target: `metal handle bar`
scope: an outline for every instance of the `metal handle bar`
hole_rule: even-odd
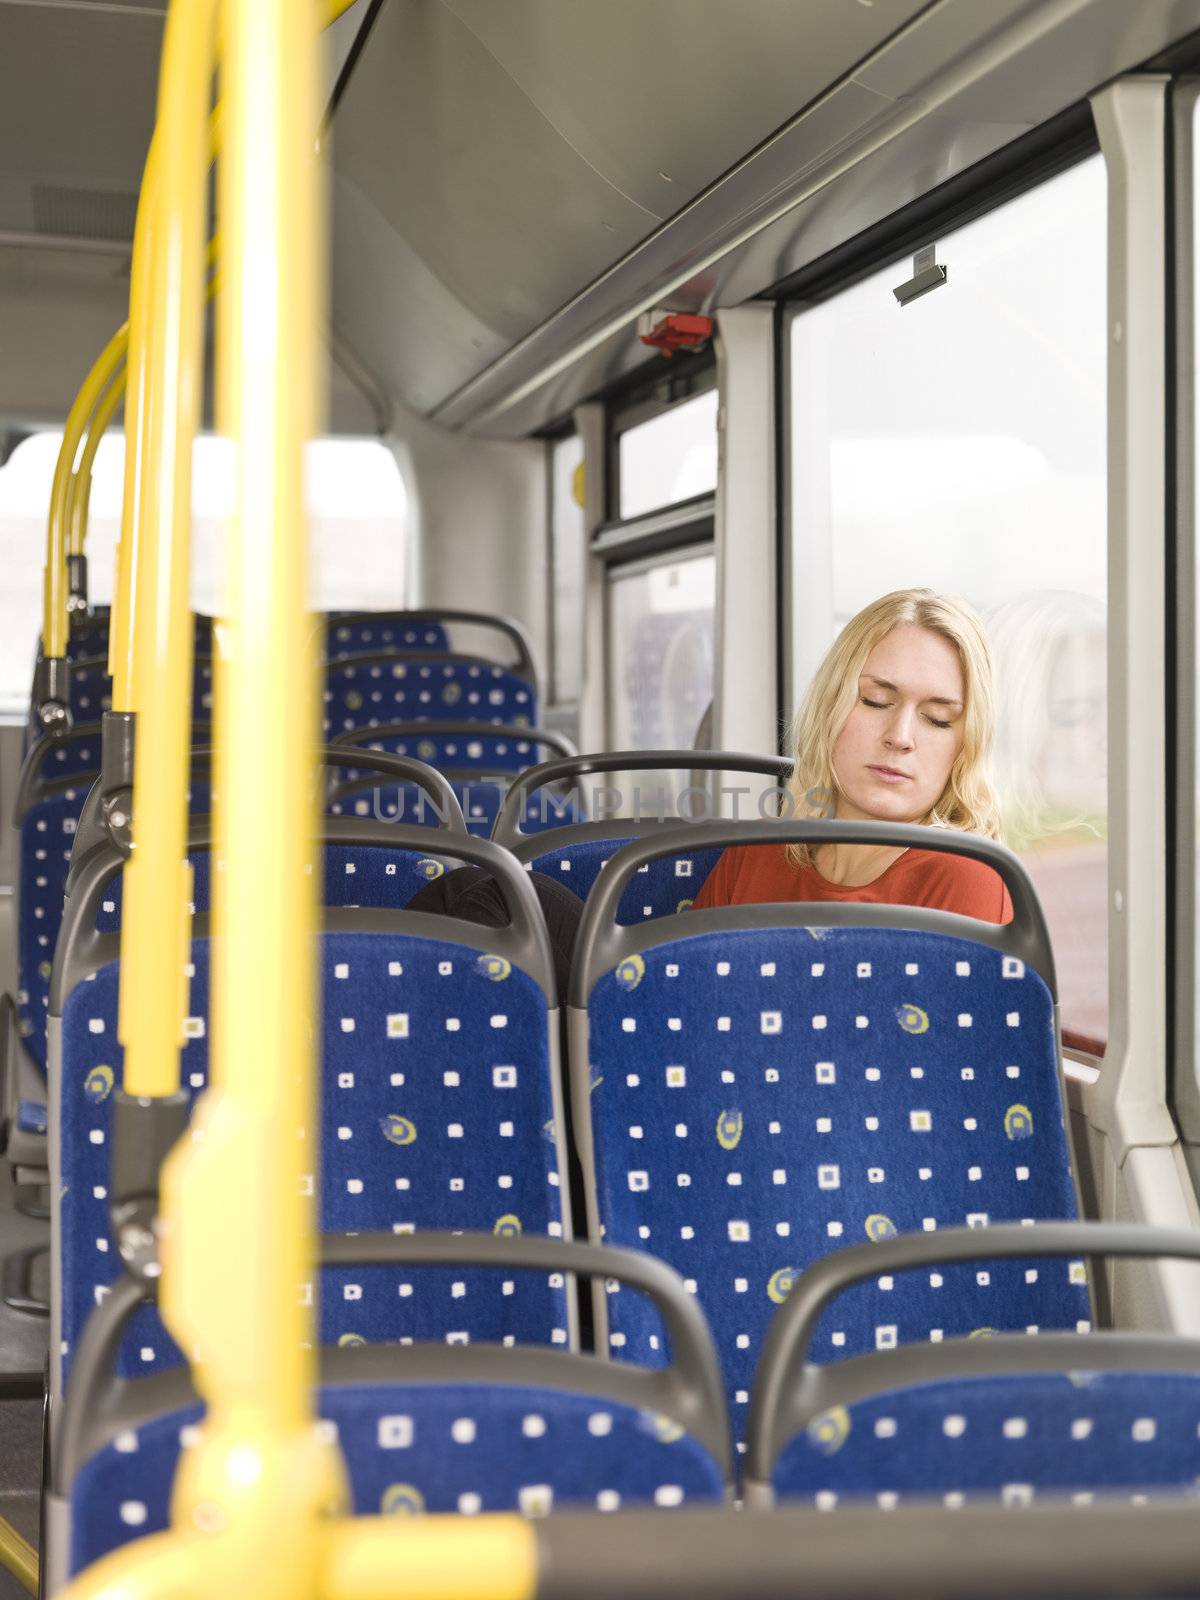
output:
[[[801,1275],[788,1299],[772,1319],[760,1354],[748,1417],[748,1430],[751,1437],[767,1429],[807,1359],[818,1321],[829,1303],[852,1285],[879,1276],[938,1264],[1063,1255],[1187,1259],[1200,1262],[1200,1232],[1133,1225],[1086,1222],[1049,1222],[1033,1226],[1005,1225],[981,1229],[959,1228],[933,1234],[909,1233],[841,1250],[818,1260]]]
[[[724,1462],[730,1454],[724,1393],[715,1348],[705,1316],[675,1270],[658,1259],[639,1252],[533,1235],[502,1237],[487,1233],[451,1234],[431,1231],[404,1235],[380,1232],[321,1236],[318,1259],[322,1267],[377,1265],[429,1266],[442,1265],[542,1270],[617,1281],[650,1297],[660,1315],[670,1341],[671,1363],[699,1403],[716,1456]],[[66,1488],[82,1463],[83,1441],[96,1397],[105,1391],[126,1327],[139,1306],[155,1297],[156,1279],[121,1276],[87,1322],[74,1361],[70,1392],[64,1417],[58,1482]]]
[[[543,763],[519,775],[512,787],[498,817],[492,836],[496,843],[511,847],[528,838],[520,829],[527,794],[553,782],[587,774],[613,771],[668,770],[753,772],[784,779],[791,775],[793,764],[791,759],[752,753],[668,749],[670,750],[609,752],[577,756]]]

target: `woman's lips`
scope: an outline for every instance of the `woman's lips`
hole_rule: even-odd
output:
[[[899,784],[910,781],[909,775],[888,767],[870,765],[868,769],[882,781],[889,784]]]

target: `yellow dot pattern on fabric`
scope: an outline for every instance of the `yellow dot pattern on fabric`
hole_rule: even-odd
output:
[[[926,1033],[929,1029],[930,1024],[928,1014],[920,1007],[914,1004],[904,1004],[897,1012],[897,1020],[901,1028],[907,1033],[914,1035],[920,1035]]]
[[[388,1487],[381,1498],[380,1510],[383,1515],[417,1516],[425,1512],[425,1499],[417,1488],[408,1484],[395,1484]]]
[[[627,991],[631,991],[637,988],[645,974],[645,963],[643,958],[636,954],[628,957],[619,964],[615,971],[616,981],[621,988]]]
[[[84,1092],[87,1098],[94,1103],[98,1104],[106,1100],[114,1087],[115,1077],[113,1068],[105,1063],[91,1068],[84,1079]]]
[[[1033,1136],[1034,1128],[1033,1116],[1029,1108],[1022,1104],[1012,1104],[1006,1111],[1004,1121],[1005,1132],[1008,1139],[1013,1141],[1029,1139]]]
[[[837,1406],[811,1420],[806,1430],[809,1441],[822,1455],[831,1456],[837,1453],[845,1444],[851,1432],[851,1419],[845,1406]]]
[[[721,1111],[716,1124],[716,1139],[721,1148],[731,1152],[741,1141],[744,1125],[743,1114],[737,1110]]]
[[[390,1114],[381,1120],[381,1128],[385,1138],[394,1145],[402,1147],[410,1145],[417,1140],[417,1130],[412,1121],[398,1114]]]
[[[793,1266],[786,1266],[775,1271],[768,1280],[767,1291],[768,1298],[777,1305],[783,1304],[791,1294],[798,1276],[798,1269]]]

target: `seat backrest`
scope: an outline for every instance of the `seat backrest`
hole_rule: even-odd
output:
[[[454,1227],[570,1235],[570,1212],[565,1182],[554,977],[546,935],[532,887],[512,859],[482,841],[445,834],[447,851],[493,872],[510,909],[511,926],[486,930],[428,914],[361,908],[329,908],[322,937],[321,1222],[329,1229]],[[52,1296],[52,1391],[60,1392],[86,1315],[110,1285],[118,1263],[107,1216],[113,1088],[121,1079],[121,1054],[116,1035],[120,971],[116,938],[95,932],[96,916],[121,861],[91,860],[73,890],[56,959],[51,1002],[51,1157],[53,1278],[61,1293]],[[394,1275],[369,1267],[356,1276],[331,1274],[320,1297],[323,1340],[446,1336],[568,1344],[573,1340],[573,1304],[564,1283],[527,1284],[515,1295],[494,1281],[478,1286],[436,1268],[419,1295],[397,1294]],[[194,1096],[207,1084],[208,919],[197,917],[191,949],[188,1036],[181,1060],[181,1084]],[[180,1359],[160,1326],[139,1326],[121,1357],[123,1371],[155,1371]],[[377,850],[415,853],[429,836],[419,830],[376,826]],[[343,820],[334,834],[359,832]]]
[[[379,654],[354,656],[327,663],[323,731],[328,740],[347,731],[393,722],[444,718],[533,727],[537,718],[537,693],[532,681],[478,657],[429,652],[410,656]]]
[[[771,1314],[809,1262],[849,1242],[966,1224],[1076,1216],[1077,1204],[1064,1127],[1052,959],[1036,897],[1016,858],[989,842],[943,830],[842,823],[700,824],[629,846],[609,865],[585,910],[571,976],[571,1098],[591,1203],[590,1237],[656,1250],[694,1284],[718,1339],[736,1427],[740,1431],[757,1351]],[[1002,874],[1013,898],[1014,923],[1001,927],[919,908],[838,903],[727,907],[623,929],[613,915],[628,882],[654,852],[678,850],[689,836],[709,845],[872,840],[955,851],[984,860]],[[952,1266],[935,1282],[860,1285],[845,1298],[813,1347],[817,1360],[989,1328],[1088,1325],[1088,1285],[1066,1273],[1029,1280],[1025,1264],[1012,1260],[983,1275]],[[647,1317],[615,1296],[607,1299],[608,1336],[614,1352],[650,1360]]]
[[[812,1362],[812,1344],[825,1310],[857,1282],[876,1276],[936,1272],[965,1259],[977,1270],[1015,1256],[1042,1273],[1108,1255],[1200,1260],[1200,1236],[1191,1231],[1096,1223],[1044,1223],[1031,1228],[1004,1227],[903,1237],[836,1253],[805,1274],[772,1322],[755,1379],[748,1433],[745,1493],[753,1505],[802,1496],[829,1510],[841,1499],[875,1495],[886,1507],[906,1498],[939,1494],[953,1507],[988,1496],[1021,1506],[1043,1492],[1071,1493],[1078,1499],[1115,1491],[1193,1491],[1200,1466],[1200,1340],[1144,1333],[1044,1334],[1037,1338],[998,1334],[986,1340],[959,1339],[886,1351],[849,1364]]]
[[[671,1365],[645,1369],[566,1352],[426,1345],[403,1349],[344,1348],[323,1351],[318,1407],[344,1451],[355,1513],[521,1511],[534,1516],[559,1508],[611,1510],[636,1504],[661,1507],[722,1502],[731,1479],[728,1425],[712,1342],[701,1313],[674,1273],[649,1257],[541,1239],[432,1235],[325,1239],[323,1261],[385,1260],[399,1272],[429,1271],[428,1262],[450,1262],[458,1271],[596,1273],[652,1298],[670,1331]],[[56,1464],[56,1491],[72,1505],[72,1572],[136,1534],[164,1527],[175,1462],[194,1436],[200,1409],[181,1372],[168,1389],[117,1379],[114,1358],[141,1291],[126,1278],[89,1328]]]
[[[332,612],[326,619],[326,656],[330,660],[371,652],[390,650],[407,653],[429,650],[444,652],[451,648],[445,627],[431,616],[423,619],[422,614],[399,611],[374,613]]]
[[[397,654],[424,651],[454,652],[458,648],[504,667],[535,684],[537,677],[528,636],[514,620],[494,614],[461,609],[436,608],[385,612],[331,612],[326,619],[326,656],[330,660],[369,653]]]
[[[559,733],[523,725],[481,724],[477,721],[432,719],[428,721],[398,721],[350,731],[333,740],[335,747],[351,749],[358,747],[416,757],[442,771],[500,773],[519,773],[531,767],[542,749],[562,758],[576,754],[570,741]]]
[[[101,745],[99,726],[87,725],[44,736],[28,753],[22,767],[15,814],[19,835],[19,872],[17,901],[18,985],[17,1002],[20,1031],[26,1050],[42,1077],[47,1072],[46,1024],[51,966],[62,917],[77,831],[96,778]],[[193,809],[207,809],[207,788],[194,786],[189,794]],[[53,776],[62,766],[78,768],[73,777]],[[85,759],[93,765],[84,770]]]
[[[611,815],[602,820],[573,822],[562,816],[552,786],[567,790],[585,818],[588,814],[580,780],[608,773],[629,774],[650,771],[756,775],[772,781],[758,798],[759,803],[791,774],[791,760],[747,753],[677,750],[611,752],[550,761],[522,773],[512,785],[492,833],[493,841],[513,851],[523,864],[557,879],[585,901],[606,864],[624,844],[680,826],[677,818],[643,817],[634,797],[601,790],[595,798],[611,798],[624,815]],[[630,924],[674,914],[691,906],[721,851],[713,847],[645,861],[628,887],[616,914],[620,923]],[[748,797],[750,790],[741,787],[725,792]],[[752,804],[750,814],[763,814]]]

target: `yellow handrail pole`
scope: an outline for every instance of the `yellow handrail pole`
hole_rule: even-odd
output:
[[[124,422],[125,449],[121,524],[116,557],[116,570],[109,630],[109,672],[112,678],[112,711],[125,714],[134,710],[134,624],[140,531],[147,488],[145,454],[150,407],[155,397],[150,394],[148,326],[154,258],[154,229],[157,188],[157,133],[148,152],[138,204],[131,266]]]
[[[137,626],[134,632],[134,703],[139,722],[134,751],[133,854],[124,874],[120,985],[119,1036],[125,1048],[123,1090],[133,1098],[163,1099],[177,1094],[186,997],[190,879],[186,847],[193,643],[189,598],[192,446],[199,414],[202,373],[203,256],[207,183],[205,123],[211,74],[212,0],[186,0],[168,13],[160,80],[158,120],[149,163],[150,190],[138,208],[151,207],[154,248],[148,287],[147,354],[139,404],[146,409],[141,520],[136,557]]]
[[[36,1596],[38,1592],[39,1572],[38,1553],[11,1524],[6,1518],[0,1517],[0,1565],[7,1569],[27,1592]]]
[[[126,329],[123,325],[108,343],[81,386],[68,417],[52,483],[43,592],[42,653],[44,658],[57,661],[65,657],[68,639],[66,540],[67,536],[67,497],[73,468],[86,425],[125,353]]]
[[[218,315],[218,415],[220,431],[235,440],[237,497],[230,542],[228,648],[216,706],[217,871],[215,881],[209,1090],[199,1111],[203,1138],[177,1146],[165,1170],[168,1225],[161,1298],[168,1324],[185,1345],[204,1351],[195,1376],[209,1407],[199,1444],[181,1461],[173,1499],[174,1526],[220,1525],[205,1561],[216,1592],[251,1575],[259,1600],[301,1600],[319,1593],[320,1517],[345,1498],[340,1457],[313,1427],[313,1316],[297,1289],[312,1278],[314,1251],[309,1142],[316,1112],[313,1054],[316,889],[311,872],[316,811],[310,764],[318,727],[317,679],[306,616],[308,552],[303,500],[304,447],[315,430],[317,376],[316,15],[285,0],[227,5],[222,25],[225,147],[218,171],[219,210],[227,263]]]
[[[125,371],[122,365],[114,373],[90,420],[77,466],[72,474],[67,493],[67,546],[69,583],[73,581],[70,574],[70,557],[83,557],[95,458],[100,444],[125,393]]]
[[[535,1527],[527,1518],[514,1514],[471,1517],[445,1515],[416,1518],[366,1517],[338,1521],[327,1529],[321,1600],[510,1600],[534,1600],[537,1586],[537,1548]]]

